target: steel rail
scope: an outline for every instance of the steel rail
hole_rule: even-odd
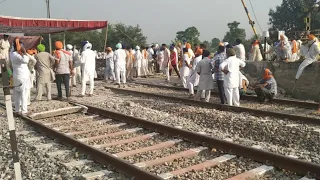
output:
[[[208,108],[214,108],[218,110],[225,111],[240,112],[240,113],[244,112],[252,114],[257,116],[274,117],[282,119],[286,119],[288,120],[300,122],[308,124],[320,125],[320,119],[313,118],[309,117],[286,114],[261,110],[248,108],[244,107],[237,107],[208,102],[205,102],[193,100],[177,97],[158,94],[136,91],[124,89],[116,88],[105,86],[105,88],[110,89],[116,92],[124,93],[129,94],[135,94],[144,96],[151,97],[166,99],[172,101],[176,101],[181,102],[185,104]]]
[[[55,130],[48,127],[38,122],[20,114],[14,113],[14,115],[19,117],[29,124],[34,127],[36,131],[39,131],[44,133],[59,140],[61,143],[75,147],[81,152],[88,154],[96,161],[102,164],[107,165],[111,165],[115,167],[120,172],[129,176],[132,176],[134,180],[143,180],[147,179],[154,180],[161,180],[162,178],[142,169],[135,166],[127,162],[108,153],[102,151],[77,140],[70,136],[68,136]],[[1,103],[0,104],[3,108],[5,108],[5,104]]]
[[[273,98],[272,103],[274,103],[282,105],[288,105],[292,106],[308,108],[317,109],[319,104],[317,103],[301,101],[288,100],[284,99],[274,99]],[[147,86],[159,88],[163,88],[175,90],[180,91],[187,91],[189,90],[181,87],[167,86],[166,86],[155,84],[144,83],[142,82],[136,82],[135,80],[134,84],[144,85]],[[253,95],[246,95],[239,97],[243,100],[253,101],[257,101],[257,97]],[[218,92],[211,92],[211,94],[217,96],[219,95]]]
[[[206,143],[212,148],[221,150],[247,158],[263,163],[267,163],[268,165],[272,165],[276,167],[294,172],[304,175],[309,174],[314,175],[318,178],[320,178],[320,165],[313,163],[297,159],[274,153],[269,152],[246,146],[222,140],[212,137],[189,131],[180,129],[173,127],[135,117],[96,107],[74,101],[68,101],[74,103],[81,104],[88,107],[88,112],[101,115],[102,116],[131,124],[140,125],[147,129],[154,130],[161,133],[170,135],[174,136],[178,136],[182,138],[193,142]]]

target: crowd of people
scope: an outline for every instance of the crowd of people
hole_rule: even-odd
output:
[[[55,81],[57,86],[58,94],[58,98],[62,99],[62,84],[64,84],[67,98],[71,96],[71,88],[81,82],[81,91],[78,96],[84,97],[86,93],[86,85],[89,80],[89,87],[88,95],[92,97],[94,88],[94,80],[97,76],[96,71],[96,58],[105,59],[105,81],[111,81],[117,85],[126,84],[127,81],[134,81],[134,78],[151,76],[156,72],[162,72],[166,77],[165,81],[170,81],[174,71],[181,81],[183,87],[189,89],[190,98],[209,102],[211,92],[216,84],[221,102],[221,104],[227,104],[231,106],[240,106],[240,94],[246,94],[248,89],[254,90],[257,95],[260,102],[265,102],[272,99],[277,93],[277,83],[269,69],[265,69],[264,73],[260,82],[249,87],[249,82],[241,69],[245,67],[246,63],[246,52],[241,40],[237,39],[233,45],[227,42],[220,42],[216,53],[210,53],[205,44],[195,45],[193,49],[191,45],[185,40],[181,43],[169,45],[171,46],[154,44],[150,46],[126,46],[120,43],[116,44],[114,49],[108,46],[105,53],[97,53],[92,50],[92,44],[87,41],[83,42],[79,50],[76,47],[69,44],[64,48],[63,43],[59,41],[55,42],[55,50],[53,54],[47,53],[44,45],[40,43],[36,49],[32,49],[26,50],[17,37],[10,47],[7,34],[4,39],[0,40],[0,59],[5,60],[5,65],[12,75],[14,88],[15,111],[20,112],[24,114],[28,112],[27,107],[30,103],[30,94],[31,88],[35,85],[37,89],[36,101],[42,100],[43,90],[46,88],[47,100],[51,100],[51,82]],[[277,60],[286,62],[295,61],[298,59],[304,59],[299,68],[295,79],[298,80],[304,68],[318,59],[320,53],[318,40],[314,35],[310,34],[306,45],[299,41],[291,41],[290,43],[285,35],[280,35],[280,41],[272,48],[266,46],[266,58],[269,58],[270,53],[275,52]],[[259,47],[259,41],[255,40],[252,44],[252,48],[249,60],[258,61],[262,60],[262,56]],[[197,87],[197,92],[195,96],[195,87]]]
[[[58,99],[62,99],[62,84],[64,84],[66,97],[68,99],[71,95],[70,87],[75,86],[77,82],[80,82],[82,86],[79,96],[85,96],[87,83],[89,80],[90,88],[88,93],[89,97],[93,95],[94,83],[94,79],[96,76],[95,66],[96,54],[92,49],[92,44],[87,41],[82,42],[81,52],[71,45],[67,45],[65,50],[61,41],[56,41],[53,54],[46,52],[46,47],[40,43],[37,47],[37,49],[25,49],[23,44],[18,37],[15,39],[11,47],[8,41],[8,37],[6,34],[0,42],[0,58],[2,61],[2,66],[5,66],[8,71],[8,76],[12,78],[11,86],[14,86],[13,96],[15,108],[15,112],[26,114],[28,113],[28,107],[31,103],[31,88],[36,87],[37,91],[36,98],[32,101],[41,101],[45,88],[48,102],[51,100],[51,84],[54,80],[57,86],[58,94]]]
[[[228,43],[219,43],[218,50],[215,54],[211,54],[207,49],[207,47],[203,44],[196,46],[192,49],[191,44],[184,40],[182,44],[178,43],[177,45],[172,44],[168,47],[165,43],[160,46],[157,43],[148,47],[141,47],[137,46],[133,48],[130,46],[126,47],[122,44],[117,44],[114,52],[111,47],[107,47],[105,57],[99,57],[106,60],[105,81],[110,81],[116,85],[126,84],[127,81],[134,81],[134,77],[146,77],[153,74],[157,71],[163,73],[166,77],[165,81],[170,81],[173,69],[180,80],[183,87],[189,89],[190,97],[208,102],[210,98],[211,91],[214,87],[214,81],[216,81],[221,101],[221,104],[225,104],[239,106],[240,94],[245,94],[249,85],[249,80],[239,71],[246,65],[245,60],[245,49],[240,40],[237,40],[235,47]],[[261,102],[272,99],[277,93],[277,84],[270,70],[266,68],[266,74],[260,82],[252,88],[258,95]],[[195,96],[195,86],[198,90]]]

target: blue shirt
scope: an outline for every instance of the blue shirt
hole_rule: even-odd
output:
[[[214,64],[215,79],[218,80],[224,80],[224,77],[223,79],[224,75],[223,72],[219,70],[219,67],[222,62],[226,59],[226,54],[224,52],[217,54],[214,58],[215,66]]]
[[[276,81],[273,77],[267,80],[263,79],[260,80],[260,84],[264,84],[266,83],[268,84],[264,87],[269,90],[271,90],[269,91],[275,95],[277,94],[277,85]]]

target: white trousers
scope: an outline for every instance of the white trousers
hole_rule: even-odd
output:
[[[236,106],[240,106],[240,99],[239,88],[224,88],[225,90],[225,97],[226,95],[228,105],[233,106],[233,105]]]
[[[115,81],[114,65],[114,63],[112,63],[108,62],[107,64],[106,62],[105,75],[105,80],[111,79],[111,80]]]
[[[123,68],[123,66],[115,65],[115,69],[116,83],[119,84],[120,84],[120,77],[122,82],[124,85],[126,82],[126,69],[125,64]]]
[[[15,112],[20,112],[25,113],[29,112],[27,110],[28,102],[28,98],[30,90],[29,88],[25,88],[21,91],[22,90],[18,91],[17,91],[15,87],[14,92],[14,100],[15,108]]]
[[[293,53],[291,57],[290,62],[294,62],[298,60],[299,58],[298,59],[298,54],[297,53]]]
[[[89,84],[90,88],[89,93],[91,95],[93,94],[94,86],[94,77],[89,77]],[[84,97],[86,90],[86,82],[87,84],[86,78],[82,77],[82,90],[81,95],[83,95]]]
[[[146,59],[142,59],[141,68],[141,75],[143,76],[147,76],[148,72],[148,63]]]
[[[136,76],[139,77],[141,76],[141,67],[138,66],[134,68],[136,68]]]
[[[307,59],[303,61],[300,65],[297,72],[295,79],[299,79],[301,75],[305,68],[314,62],[316,61],[312,59]]]
[[[205,102],[209,102],[211,94],[211,90],[197,90],[197,93],[195,98],[196,100],[200,100],[200,96],[202,99],[205,99]]]
[[[77,66],[79,67],[75,67],[74,70],[74,76],[72,76],[71,81],[72,81],[72,85],[76,86],[77,81],[80,82],[81,82],[81,66]]]
[[[170,75],[169,71],[170,71],[169,67],[164,67],[166,68],[163,68],[162,72],[163,70],[163,72],[166,76],[166,80],[169,81],[170,81]]]

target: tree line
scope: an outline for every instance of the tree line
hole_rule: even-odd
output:
[[[303,31],[305,28],[304,19],[309,11],[313,10],[312,15],[312,29],[316,29],[320,28],[320,13],[316,11],[312,8],[314,1],[312,0],[283,0],[281,4],[274,9],[270,9],[269,14],[269,23],[270,27],[269,31],[271,36],[269,40],[277,40],[277,33],[279,30],[290,31]],[[252,37],[246,40],[246,33],[245,29],[239,27],[240,23],[236,21],[227,24],[229,31],[225,34],[223,39],[214,38],[210,40],[200,41],[200,33],[197,28],[193,26],[176,33],[176,38],[171,43],[183,42],[183,38],[193,45],[202,43],[206,45],[210,51],[216,51],[219,41],[234,43],[237,38],[241,39],[244,45],[247,49],[247,52],[251,47],[251,43],[256,37]],[[113,24],[109,24],[107,36],[108,37],[107,46],[114,47],[119,41],[127,46],[146,45],[147,39],[139,25],[133,26],[120,23]],[[68,32],[65,34],[67,43],[75,45],[80,45],[83,40],[88,40],[94,45],[93,49],[99,51],[103,51],[106,33],[106,29],[100,30],[81,32]],[[63,33],[52,35],[52,41],[61,40],[63,39]],[[48,36],[44,34],[44,43],[48,48]]]

